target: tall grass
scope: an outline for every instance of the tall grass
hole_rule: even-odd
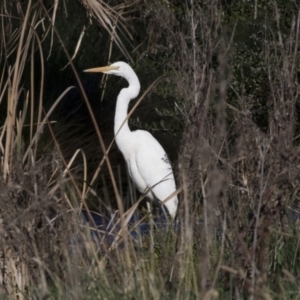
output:
[[[148,235],[131,235],[149,216],[133,224],[129,221],[144,197],[136,198],[131,188],[128,196],[136,202],[128,209],[124,209],[121,189],[111,167],[110,151],[112,143],[106,147],[72,60],[55,25],[57,2],[49,12],[41,2],[25,4],[17,1],[11,7],[5,0],[1,5],[1,49],[0,108],[4,117],[0,132],[1,164],[0,197],[0,250],[0,292],[2,298],[15,299],[299,299],[299,232],[297,207],[299,186],[299,158],[297,111],[298,91],[297,67],[298,62],[299,12],[292,18],[288,35],[282,35],[280,13],[275,1],[272,6],[276,27],[266,27],[268,42],[264,44],[261,60],[267,93],[266,108],[268,115],[267,128],[261,128],[254,120],[252,106],[256,99],[244,91],[241,83],[238,90],[231,83],[235,75],[232,65],[236,51],[234,44],[235,27],[230,33],[223,28],[222,7],[219,1],[199,2],[190,0],[180,15],[185,21],[185,26],[176,26],[176,14],[162,1],[155,0],[147,4],[147,14],[151,15],[149,29],[165,28],[171,49],[167,67],[168,79],[176,88],[177,99],[185,120],[178,162],[178,179],[180,207],[176,224],[151,230]],[[75,76],[93,122],[103,156],[95,172],[91,175],[85,152],[79,147],[67,161],[55,134],[53,112],[72,88],[68,86],[48,110],[44,110],[45,57],[43,50],[43,41],[48,35],[59,40]],[[90,196],[101,200],[93,185],[96,179],[103,174],[103,164],[107,164],[118,207],[115,221],[95,232],[95,224],[82,222],[80,213],[83,208],[90,214],[86,201]],[[125,55],[129,55],[115,29],[131,36],[121,15],[126,6],[119,6],[112,10],[102,1],[82,1],[94,17],[109,33],[111,38]],[[159,78],[148,87],[130,112],[129,117],[147,93],[163,78]],[[74,164],[80,160],[82,165],[81,179],[73,173]],[[50,140],[47,153],[42,152],[45,135]],[[41,76],[36,75],[37,65]]]

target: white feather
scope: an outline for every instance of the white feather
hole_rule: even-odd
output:
[[[162,202],[176,191],[176,187],[172,168],[164,150],[157,140],[148,132],[141,130],[131,132],[128,125],[127,116],[128,106],[130,101],[138,96],[140,89],[140,85],[139,80],[132,68],[127,64],[123,62],[117,62],[109,66],[86,70],[90,72],[102,72],[107,74],[111,74],[123,77],[128,81],[129,86],[121,90],[118,96],[115,115],[115,121],[114,130],[116,137],[116,142],[126,161],[128,166],[129,173],[138,190],[143,194],[148,189],[150,189],[146,196],[152,201],[157,199]],[[178,204],[177,196],[174,196],[164,203],[173,219],[176,215]]]

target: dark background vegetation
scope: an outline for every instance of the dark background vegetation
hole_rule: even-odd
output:
[[[9,270],[0,279],[3,295],[41,299],[47,297],[62,299],[71,291],[72,299],[92,299],[97,295],[109,299],[124,297],[129,299],[174,298],[183,299],[298,299],[300,265],[298,215],[299,204],[299,49],[300,7],[297,1],[217,1],[120,0],[116,1],[65,0],[55,1],[5,1],[1,3],[0,93],[1,149],[3,153],[0,210],[3,227],[1,231],[3,261],[0,268]],[[159,82],[152,87],[129,120],[131,130],[139,128],[150,131],[164,147],[174,166],[180,201],[176,230],[167,233],[158,231],[154,237],[144,239],[139,247],[124,238],[119,247],[110,248],[102,239],[99,248],[83,234],[76,218],[78,210],[86,207],[101,213],[116,209],[115,179],[126,210],[130,209],[135,199],[122,157],[114,143],[108,153],[114,177],[110,175],[109,165],[105,161],[95,182],[91,181],[104,155],[96,130],[98,126],[107,149],[113,138],[113,122],[116,97],[126,83],[122,78],[83,73],[84,69],[105,65],[120,60],[130,63],[141,81],[141,94],[160,76]],[[22,143],[18,139],[18,116],[12,123],[12,133],[8,131],[10,88],[16,91],[14,112],[25,111],[27,93],[34,96],[28,107],[34,107],[34,121],[38,119],[38,108],[40,94],[45,115],[59,96],[70,86],[74,86],[62,99],[51,115],[36,144],[31,144],[30,114],[26,114],[22,134]],[[17,89],[11,71],[21,53],[17,49],[22,27],[30,40],[29,28],[34,28],[35,40],[25,57]],[[78,148],[83,150],[87,160],[86,166],[79,155],[66,175],[63,170]],[[81,83],[96,118],[96,127],[89,111]],[[86,182],[93,192],[78,195]],[[10,152],[5,148],[11,133],[13,141]],[[30,20],[35,20],[30,27],[25,21],[27,7]],[[21,155],[31,148],[30,156]],[[82,179],[87,166],[87,177]]]

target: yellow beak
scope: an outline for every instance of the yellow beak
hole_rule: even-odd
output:
[[[117,66],[105,66],[103,67],[98,67],[85,70],[84,71],[84,72],[88,72],[95,73],[104,72],[102,73],[112,70],[117,70],[120,68]]]

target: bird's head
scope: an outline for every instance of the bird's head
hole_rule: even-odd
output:
[[[123,77],[127,79],[127,77],[134,73],[133,69],[126,63],[121,61],[117,62],[116,62],[108,66],[100,67],[84,70],[84,72],[95,73],[99,73],[99,72],[107,74],[110,74]]]
[[[108,66],[94,68],[85,70],[85,72],[97,73],[100,72],[107,74],[111,74],[125,78],[129,84],[129,86],[126,90],[127,95],[129,99],[133,99],[137,97],[139,93],[140,89],[140,85],[139,80],[137,76],[133,70],[127,63],[123,62],[119,61],[121,62],[116,62]],[[130,96],[128,93],[129,89],[130,91]],[[123,89],[123,94],[125,90],[126,89]]]

